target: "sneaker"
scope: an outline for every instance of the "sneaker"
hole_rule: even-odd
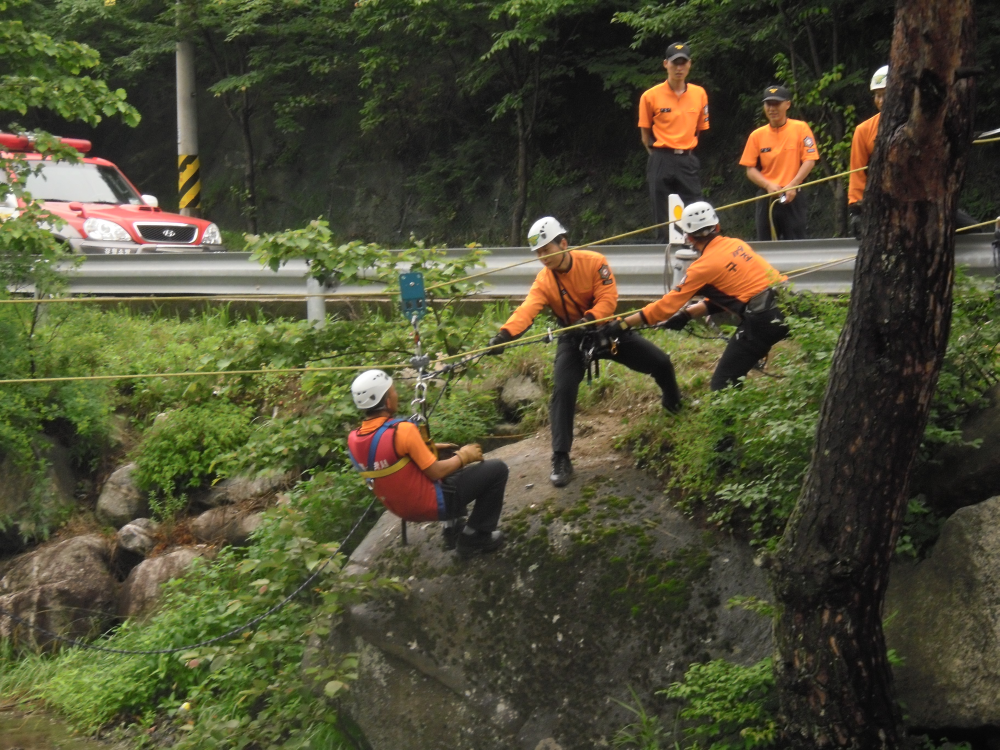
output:
[[[550,480],[555,487],[563,487],[569,483],[574,473],[573,467],[569,457],[568,453],[554,453],[552,459],[552,472],[550,476]]]
[[[441,539],[446,550],[453,550],[458,542],[458,536],[462,533],[462,529],[465,525],[465,518],[460,518],[441,529]]]
[[[504,535],[499,529],[491,532],[476,531],[474,534],[458,533],[456,546],[458,554],[464,558],[470,557],[477,554],[483,554],[492,552],[498,549],[504,542]]]

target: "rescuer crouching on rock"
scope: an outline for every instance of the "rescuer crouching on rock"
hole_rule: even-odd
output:
[[[653,325],[664,321],[663,328],[680,331],[691,319],[726,310],[740,316],[742,320],[728,344],[713,374],[711,390],[720,390],[730,385],[739,386],[741,380],[758,361],[766,357],[773,345],[787,336],[789,331],[777,302],[775,285],[787,279],[742,240],[721,236],[717,213],[709,203],[701,201],[684,207],[680,222],[688,243],[701,254],[689,267],[682,282],[656,302],[649,304],[638,313],[608,324],[609,336],[640,324]],[[684,305],[695,295],[703,295],[705,299],[685,308]]]
[[[382,370],[370,370],[360,374],[350,387],[355,405],[364,412],[364,420],[359,428],[349,433],[348,446],[352,462],[387,509],[403,520],[416,522],[445,521],[444,542],[447,549],[456,549],[462,557],[494,551],[503,544],[503,535],[497,527],[502,508],[508,475],[508,466],[500,460],[484,460],[479,444],[464,445],[450,458],[439,461],[415,423],[395,417],[400,402],[392,379]],[[469,503],[475,501],[474,506],[466,524],[461,523]]]
[[[609,317],[615,312],[618,296],[615,279],[606,258],[602,254],[585,250],[568,250],[567,230],[553,217],[545,217],[535,222],[529,233],[529,246],[545,267],[537,275],[526,298],[489,342],[492,354],[501,354],[505,344],[524,334],[544,307],[549,306],[563,327],[571,326]],[[681,397],[669,356],[653,344],[632,333],[619,337],[608,349],[602,342],[612,343],[592,327],[575,329],[559,335],[554,367],[554,384],[549,411],[553,449],[551,481],[557,488],[568,484],[574,472],[569,456],[573,439],[573,426],[579,385],[591,360],[610,359],[640,373],[652,375],[662,392],[662,407],[675,412],[681,408]]]

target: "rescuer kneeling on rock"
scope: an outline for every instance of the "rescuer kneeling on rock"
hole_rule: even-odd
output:
[[[680,223],[688,243],[702,255],[691,263],[682,282],[656,302],[649,304],[638,313],[608,324],[608,335],[612,336],[639,324],[653,325],[665,320],[663,327],[680,331],[691,319],[726,310],[740,316],[742,320],[728,344],[711,379],[711,390],[720,390],[730,385],[737,385],[756,363],[766,357],[773,345],[788,335],[774,286],[787,279],[742,240],[721,236],[717,214],[709,203],[701,201],[684,207]],[[695,295],[703,295],[706,299],[687,307],[683,306]]]
[[[349,454],[355,466],[366,479],[379,500],[389,511],[408,522],[445,521],[444,538],[446,549],[456,549],[463,556],[494,551],[503,543],[503,534],[497,527],[502,508],[508,473],[508,466],[500,460],[484,460],[479,444],[462,445],[451,458],[439,461],[414,422],[395,417],[399,401],[392,379],[382,370],[370,370],[360,374],[351,385],[354,404],[364,412],[365,418],[360,427],[348,435]],[[459,522],[465,515],[467,505],[474,501],[474,507],[464,527]]]
[[[568,249],[567,231],[554,217],[543,217],[532,226],[528,239],[530,248],[545,267],[537,275],[526,298],[489,342],[492,354],[501,354],[504,345],[522,335],[545,306],[550,307],[562,326],[582,324],[609,317],[615,312],[618,296],[615,279],[605,256],[593,251]],[[681,408],[681,397],[669,356],[655,345],[639,336],[630,334],[619,337],[613,348],[606,349],[601,341],[609,341],[592,326],[566,332],[559,336],[554,368],[554,385],[550,403],[550,417],[553,451],[551,481],[557,487],[565,486],[571,479],[574,471],[569,456],[573,439],[574,414],[579,385],[588,367],[588,360],[611,359],[635,371],[652,376],[662,390],[662,407],[675,412]]]

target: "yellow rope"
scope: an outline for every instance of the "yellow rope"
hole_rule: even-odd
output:
[[[1000,136],[991,138],[983,139],[978,139],[973,141],[973,145],[983,144],[996,142],[1000,140]]]
[[[959,233],[996,224],[1000,224],[1000,217],[969,226],[963,227],[956,230],[956,233]]]

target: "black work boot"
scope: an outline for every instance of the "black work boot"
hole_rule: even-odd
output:
[[[574,473],[574,470],[568,453],[556,452],[552,458],[552,472],[550,476],[550,480],[555,487],[563,487],[569,483]]]
[[[504,543],[504,536],[501,530],[494,530],[490,532],[476,531],[470,534],[464,531],[458,532],[456,550],[461,557],[466,558],[479,554],[485,554],[496,550]]]
[[[661,403],[664,409],[665,409],[673,414],[677,414],[682,411],[683,403],[680,398],[679,393],[676,399],[668,396],[665,391],[662,395]]]

